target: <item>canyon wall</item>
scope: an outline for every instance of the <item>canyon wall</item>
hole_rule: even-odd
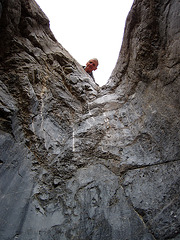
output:
[[[55,38],[49,27],[49,21],[34,0],[0,0],[0,143],[0,240],[18,239],[23,240],[142,240],[162,239],[180,240],[180,100],[179,56],[180,22],[180,0],[135,0],[127,18],[123,42],[117,63],[106,85],[100,88],[83,69],[79,64]]]

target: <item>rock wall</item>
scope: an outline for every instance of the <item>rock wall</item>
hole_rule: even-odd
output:
[[[101,88],[91,79],[73,57],[57,42],[49,28],[49,21],[34,0],[0,0],[0,139],[0,239],[5,240],[15,239],[28,240],[125,240],[180,239],[180,137],[179,91],[180,87],[179,70],[180,4],[179,0],[135,0],[127,19],[123,43],[117,63],[107,84]]]

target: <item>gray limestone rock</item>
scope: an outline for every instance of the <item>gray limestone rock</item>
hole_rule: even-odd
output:
[[[34,0],[0,0],[0,148],[0,239],[5,240],[17,239],[24,240],[160,240],[180,240],[180,164],[180,99],[179,56],[180,18],[179,14],[180,4],[178,0],[135,0],[127,19],[122,46],[117,63],[106,85],[100,88],[69,53],[58,43],[49,27],[49,21]]]

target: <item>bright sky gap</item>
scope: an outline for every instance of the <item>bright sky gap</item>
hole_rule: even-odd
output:
[[[81,65],[85,65],[88,60],[92,58],[98,58],[99,62],[98,69],[93,73],[97,83],[101,86],[105,84],[110,76],[112,71],[115,66],[118,57],[122,42],[126,18],[130,10],[134,0],[119,1],[121,0],[93,0],[89,1],[83,0],[53,0],[49,1],[39,0],[35,0],[50,20],[50,28],[58,41]]]

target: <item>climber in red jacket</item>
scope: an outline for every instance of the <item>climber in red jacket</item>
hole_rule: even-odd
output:
[[[87,65],[83,67],[88,74],[94,79],[92,80],[95,80],[93,75],[92,71],[95,71],[97,68],[98,64],[99,64],[97,59],[95,58],[91,59],[85,64]]]

